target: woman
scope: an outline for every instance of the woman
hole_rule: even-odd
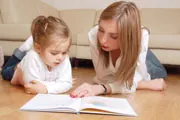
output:
[[[94,80],[95,84],[89,84],[85,83],[80,86],[71,93],[71,97],[77,97],[92,96],[102,94],[129,93],[133,93],[137,89],[164,90],[166,86],[164,79],[168,76],[167,75],[165,68],[161,65],[159,61],[152,52],[148,50],[149,33],[147,29],[141,26],[140,18],[140,14],[138,9],[134,3],[132,2],[119,1],[114,3],[109,6],[101,13],[98,25],[93,28],[89,33],[89,39],[92,59],[96,73],[96,76]]]

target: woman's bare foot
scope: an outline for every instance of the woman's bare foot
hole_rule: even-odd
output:
[[[160,78],[158,79],[154,79],[148,82],[150,83],[149,86],[151,90],[156,90],[156,91],[160,90],[164,90],[167,86],[167,85],[164,80],[165,79]]]

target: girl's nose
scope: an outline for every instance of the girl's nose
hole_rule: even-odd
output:
[[[59,54],[57,58],[58,61],[62,61],[63,57],[63,54]]]

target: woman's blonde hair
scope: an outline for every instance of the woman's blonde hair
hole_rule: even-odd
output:
[[[127,88],[131,88],[133,83],[133,78],[137,64],[138,57],[140,52],[141,40],[141,25],[140,14],[138,9],[134,3],[132,2],[118,1],[120,2],[115,2],[109,6],[102,12],[100,16],[99,22],[100,24],[101,20],[116,20],[118,24],[118,43],[120,47],[120,55],[121,63],[116,74],[118,80],[121,80],[121,83],[126,85]],[[106,68],[109,64],[109,53],[104,51],[99,47],[100,52],[105,62],[105,63]]]
[[[69,42],[69,46],[70,48],[71,41],[70,36],[70,32],[69,28],[66,23],[62,20],[58,18],[56,18],[52,16],[44,17],[46,16],[39,16],[35,18],[32,23],[31,27],[31,31],[33,38],[34,43],[38,43],[39,44],[43,47],[47,47],[52,42],[51,40],[55,37],[59,37],[62,43],[63,42],[64,42],[68,40]]]

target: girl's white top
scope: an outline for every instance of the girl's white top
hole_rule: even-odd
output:
[[[33,40],[32,36],[31,36],[24,42],[23,47],[24,48],[26,48],[28,51],[26,55],[18,65],[18,68],[20,68],[23,74],[23,83],[27,84],[28,83],[33,80],[36,80],[40,82],[46,86],[48,91],[48,93],[62,93],[68,91],[72,86],[72,70],[69,58],[69,56],[67,55],[63,62],[59,64],[59,65],[55,67],[50,71],[49,71],[47,67],[43,62],[40,57],[34,49],[32,48]],[[24,47],[25,45],[26,47]]]

